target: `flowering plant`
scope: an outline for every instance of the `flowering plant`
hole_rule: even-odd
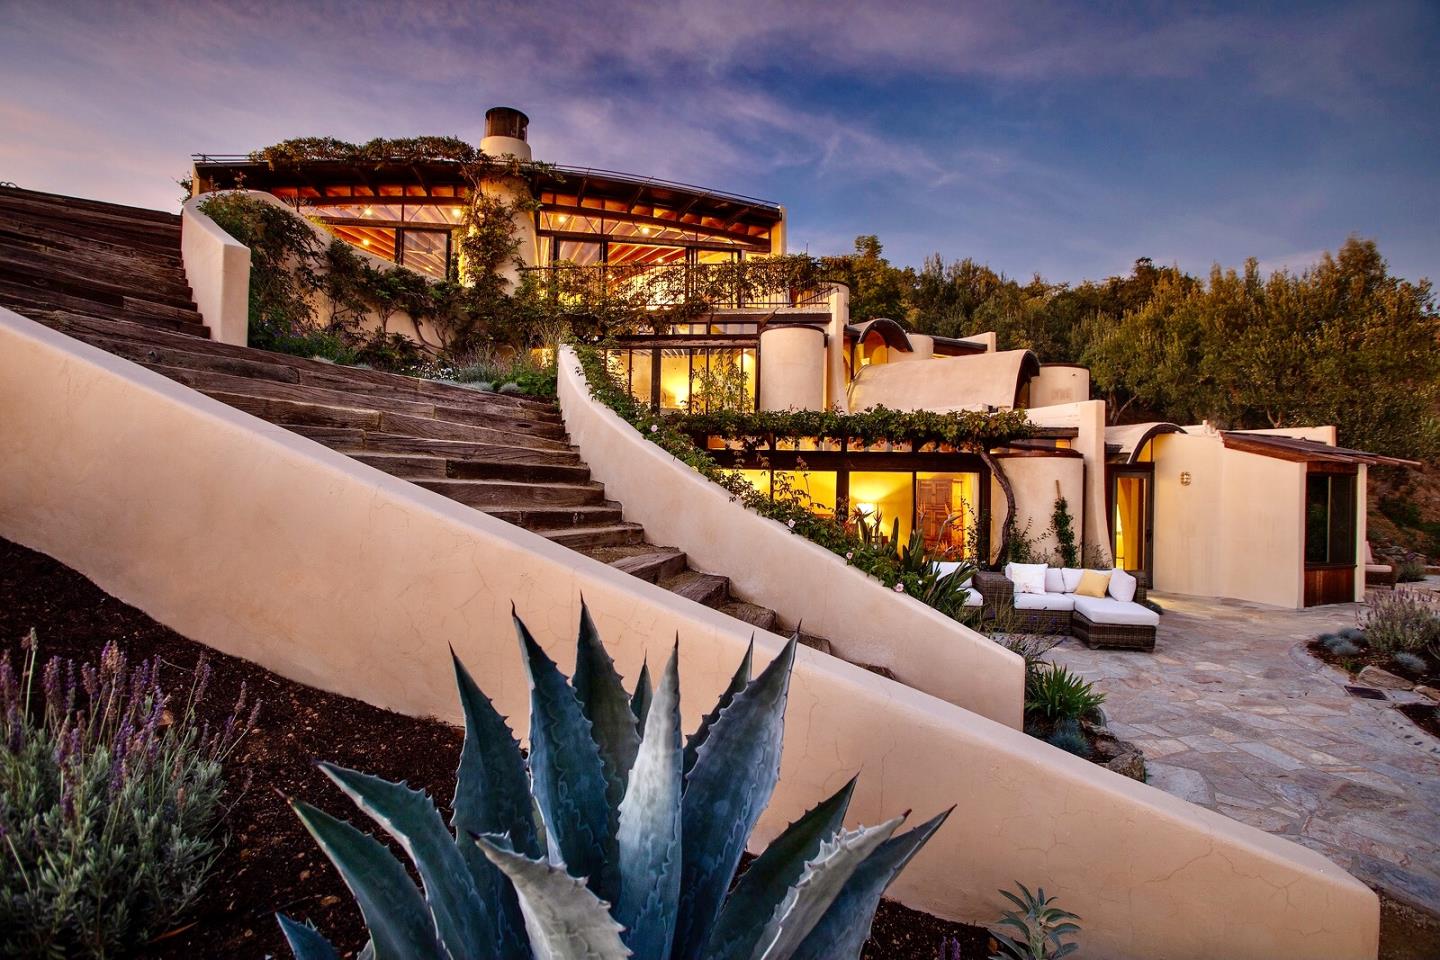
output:
[[[162,932],[194,900],[208,874],[220,843],[215,835],[223,787],[222,764],[256,720],[258,702],[247,713],[244,687],[232,712],[216,730],[196,718],[210,678],[209,662],[202,656],[187,695],[177,703],[161,688],[159,659],[130,666],[124,653],[112,642],[104,646],[98,666],[53,657],[37,672],[37,647],[33,630],[24,643],[24,662],[17,674],[7,651],[0,661],[0,953],[8,957],[103,956],[126,952]]]

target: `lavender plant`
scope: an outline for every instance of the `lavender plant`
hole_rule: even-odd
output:
[[[23,663],[17,673],[7,652],[0,660],[0,953],[7,957],[114,956],[127,953],[168,928],[199,894],[219,847],[216,829],[223,786],[223,763],[253,724],[260,704],[247,708],[244,687],[232,713],[217,730],[197,721],[197,709],[206,695],[211,666],[202,655],[184,700],[174,701],[162,688],[158,658],[133,665],[114,642],[105,645],[98,666],[52,656],[37,672],[38,650],[34,630],[23,642]]]
[[[1440,660],[1440,600],[1433,594],[1417,590],[1398,587],[1389,591],[1377,591],[1369,598],[1360,618],[1367,642],[1373,649],[1384,652],[1403,651],[1417,653],[1427,650]]]

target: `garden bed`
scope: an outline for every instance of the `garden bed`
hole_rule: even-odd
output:
[[[1407,652],[1380,649],[1367,642],[1365,631],[1355,627],[1333,634],[1322,635],[1309,641],[1306,646],[1311,655],[1345,672],[1352,680],[1351,693],[1392,702],[1396,709],[1432,736],[1440,737],[1440,703],[1436,700],[1440,687],[1440,659],[1433,648],[1419,646]]]
[[[186,922],[152,944],[144,955],[161,958],[290,956],[272,914],[278,910],[316,923],[345,955],[354,955],[363,945],[363,924],[349,892],[287,805],[291,796],[332,811],[349,813],[348,803],[312,763],[321,758],[424,789],[438,800],[447,819],[462,738],[461,730],[436,720],[411,718],[286,680],[249,662],[212,652],[212,694],[202,706],[199,719],[222,723],[243,682],[262,703],[257,725],[228,764],[226,843],[211,878]],[[133,660],[159,658],[162,683],[182,689],[204,649],[105,593],[81,575],[50,558],[0,538],[0,647],[18,659],[21,638],[33,627],[38,632],[41,661],[53,655],[96,661],[105,642],[115,640]],[[947,922],[886,900],[879,909],[864,957],[873,960],[935,960],[943,937],[959,938],[963,959],[988,957],[988,936],[982,928]]]

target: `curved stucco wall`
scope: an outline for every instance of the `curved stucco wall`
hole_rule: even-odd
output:
[[[198,198],[193,198],[182,205],[181,219],[182,229],[181,244],[182,264],[198,310],[211,331],[212,338],[220,342],[242,346],[248,344],[248,291],[251,261],[250,249],[232,237],[198,208]]]
[[[559,359],[559,395],[567,429],[595,478],[606,484],[607,495],[624,504],[626,519],[641,523],[650,541],[684,549],[693,567],[729,577],[736,593],[745,599],[777,610],[790,626],[801,621],[806,632],[827,638],[845,659],[887,667],[903,683],[1013,727],[1020,727],[1024,679],[1023,660],[983,636],[909,597],[900,596],[834,554],[733,501],[729,493],[646,439],[608,408],[592,398],[574,351],[565,347]]]
[[[794,410],[825,410],[826,368],[826,332],[819,327],[803,325],[763,327],[760,336],[760,403],[762,409],[775,411]]]
[[[1029,405],[1032,408],[1085,401],[1090,399],[1090,371],[1082,366],[1067,364],[1042,364],[1038,375],[1031,379]]]
[[[52,555],[184,635],[306,683],[416,715],[459,719],[446,644],[452,644],[523,735],[529,693],[508,616],[513,599],[542,644],[568,669],[582,591],[622,673],[633,680],[645,655],[659,663],[679,635],[684,716],[692,726],[724,687],[751,634],[736,621],[202,396],[145,369],[0,309],[0,534]],[[871,823],[908,807],[923,817],[954,803],[959,809],[892,887],[892,895],[915,907],[958,920],[992,921],[1005,906],[995,890],[1019,879],[1043,885],[1084,918],[1085,957],[1119,960],[1268,960],[1278,956],[1330,960],[1370,960],[1378,947],[1378,905],[1374,894],[1320,856],[1086,763],[1008,727],[808,649],[800,649],[792,684],[780,783],[755,838],[762,843],[858,769],[862,772],[851,821]],[[781,638],[763,632],[755,639],[761,663],[779,651]]]

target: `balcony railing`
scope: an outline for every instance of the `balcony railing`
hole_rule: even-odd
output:
[[[828,303],[828,287],[817,274],[798,259],[776,258],[713,264],[672,263],[666,264],[605,264],[589,265],[561,264],[525,269],[527,281],[538,286],[539,291],[583,310],[586,305],[610,306],[624,305],[636,310],[683,313],[688,308],[715,310],[740,310],[823,309]]]

